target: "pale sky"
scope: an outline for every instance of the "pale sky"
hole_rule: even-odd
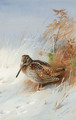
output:
[[[44,28],[45,30],[45,26],[52,21],[53,17],[54,18],[52,9],[67,9],[69,16],[73,16],[76,20],[76,0],[0,0],[0,39],[2,36],[6,36],[6,35],[11,38],[12,36],[16,37],[21,35],[21,34],[25,32],[27,35],[27,33],[31,34],[30,33],[42,31]]]

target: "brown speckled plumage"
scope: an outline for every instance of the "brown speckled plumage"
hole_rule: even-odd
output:
[[[48,83],[59,81],[59,80],[62,75],[62,74],[65,70],[65,68],[61,67],[53,67],[47,63],[45,62],[43,62],[39,60],[33,60],[28,56],[30,55],[23,55],[22,58],[20,66],[20,69],[16,77],[17,77],[21,70],[22,70],[23,73],[26,74],[27,77],[32,81],[38,83],[43,83],[41,84]]]

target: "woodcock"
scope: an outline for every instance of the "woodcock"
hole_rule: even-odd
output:
[[[39,60],[35,60],[31,59],[32,58],[28,55],[23,55],[22,58],[20,66],[20,69],[17,75],[16,76],[17,78],[19,74],[22,69],[22,71],[25,75],[26,73],[26,75],[30,80],[34,82],[43,84],[48,83],[50,83],[53,82],[51,83],[59,81],[62,75],[62,74],[65,70],[65,68],[63,67],[53,67],[49,64],[45,62]]]

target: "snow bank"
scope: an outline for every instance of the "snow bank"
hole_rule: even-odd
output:
[[[23,83],[28,80],[26,76],[21,72],[17,79],[16,77],[15,77],[19,69],[20,59],[21,61],[21,56],[24,54],[28,54],[34,59],[40,59],[46,61],[47,61],[47,56],[46,52],[50,51],[50,47],[48,42],[46,41],[41,43],[37,40],[30,39],[26,39],[21,42],[15,43],[15,47],[13,47],[14,46],[13,43],[11,48],[10,41],[6,47],[4,43],[3,45],[0,49],[0,120],[76,120],[76,105],[75,107],[76,99],[76,87],[71,88],[67,82],[64,86],[62,85],[61,85],[57,87],[55,85],[53,86],[47,86],[40,91],[29,91],[29,90],[31,87],[31,85],[27,87],[27,85]],[[40,48],[43,52],[45,48],[46,53],[42,56],[39,56],[39,54]],[[48,50],[47,48],[48,45]]]

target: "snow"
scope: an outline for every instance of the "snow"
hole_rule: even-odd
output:
[[[40,42],[38,40],[26,39],[20,43],[22,44],[18,43],[17,46],[13,48],[13,42],[11,48],[10,42],[7,46],[7,48],[4,44],[0,50],[0,120],[76,120],[76,104],[75,106],[76,100],[76,89],[75,85],[74,87],[69,86],[68,82],[66,82],[63,86],[62,84],[58,86],[54,85],[49,85],[45,87],[39,91],[32,91],[32,87],[30,83],[30,85],[26,84],[28,80],[28,78],[21,72],[17,79],[16,76],[16,75],[19,69],[20,59],[21,61],[21,56],[24,54],[28,54],[34,59],[40,59],[46,61],[47,61],[47,56],[46,52],[43,56],[39,56],[38,52],[41,50],[44,51],[44,46],[48,46],[48,48],[50,48],[49,45],[49,43],[45,42],[44,41],[41,45]],[[50,49],[47,49],[46,48],[47,53]]]

